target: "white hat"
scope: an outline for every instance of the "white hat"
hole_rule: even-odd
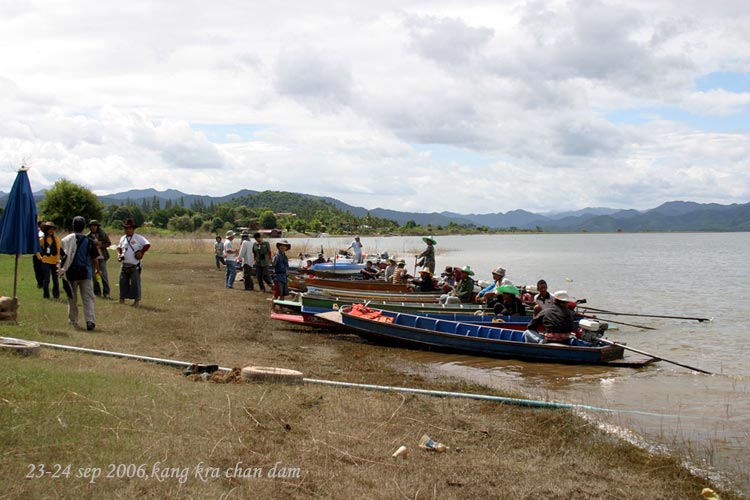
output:
[[[226,232],[226,236],[227,238],[234,237],[235,235],[235,233],[231,230],[230,230]]]
[[[564,302],[574,302],[577,300],[576,299],[570,296],[567,291],[563,290],[560,290],[553,293],[552,296],[555,300],[558,300]]]

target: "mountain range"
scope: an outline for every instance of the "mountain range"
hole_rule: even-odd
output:
[[[380,208],[369,209],[350,205],[334,198],[300,194],[309,198],[326,201],[341,209],[360,217],[370,215],[394,220],[402,225],[410,221],[422,226],[447,226],[452,222],[458,224],[471,224],[497,229],[541,230],[545,232],[634,232],[653,231],[657,232],[674,231],[750,231],[750,203],[725,205],[714,203],[705,204],[687,201],[670,201],[649,210],[617,209],[602,207],[590,207],[574,211],[550,213],[535,213],[520,209],[504,213],[474,214],[462,214],[444,211],[427,213],[404,212]],[[163,208],[167,200],[180,202],[187,207],[199,199],[206,205],[224,203],[234,199],[253,195],[259,192],[246,189],[224,196],[216,197],[183,193],[177,190],[158,191],[154,189],[142,189],[98,196],[105,205],[127,203],[140,204],[145,200],[151,202],[157,198]],[[8,194],[0,191],[0,206],[4,207]],[[38,203],[44,198],[44,191],[34,194]],[[284,211],[283,207],[268,207],[278,211]]]

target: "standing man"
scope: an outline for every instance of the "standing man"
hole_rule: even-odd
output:
[[[236,276],[236,258],[237,252],[233,245],[233,240],[236,234],[230,229],[226,234],[226,241],[224,242],[223,251],[224,262],[226,267],[226,288],[232,289]]]
[[[416,265],[420,267],[424,267],[429,269],[430,273],[434,275],[435,269],[435,251],[434,247],[437,242],[432,236],[431,236],[421,238],[427,244],[427,248],[421,253],[417,255],[417,259]]]
[[[243,277],[244,283],[244,290],[248,291],[252,291],[254,288],[252,277],[253,264],[254,260],[252,249],[253,244],[249,240],[249,233],[244,229],[241,234],[241,239],[242,241],[238,255],[238,261],[242,262]]]
[[[360,264],[363,262],[363,246],[360,240],[360,236],[358,234],[347,248],[347,251],[350,247],[354,253],[354,262]]]
[[[288,258],[286,254],[291,248],[291,246],[286,239],[276,243],[276,246],[278,251],[273,258],[272,264],[274,271],[273,281],[274,285],[274,299],[285,300],[285,296],[289,294],[288,282],[287,280]],[[273,308],[273,301],[272,303],[272,310]]]
[[[94,330],[96,325],[94,310],[94,298],[90,267],[92,263],[96,273],[100,274],[98,257],[99,253],[94,242],[83,234],[85,227],[85,218],[76,215],[73,219],[73,232],[61,240],[61,252],[62,256],[58,273],[63,279],[63,286],[68,298],[68,309],[69,323],[76,328],[79,328],[78,319],[77,295],[80,290],[86,325],[86,329],[90,331]]]
[[[261,233],[255,232],[253,236],[255,243],[253,243],[252,251],[255,260],[256,274],[259,287],[262,292],[265,292],[265,286],[266,284],[273,288],[273,283],[268,273],[268,268],[271,264],[271,249],[269,243],[262,240]]]
[[[44,278],[43,263],[41,257],[36,254],[32,255],[33,263],[33,267],[37,284],[37,288],[42,289],[43,287]],[[38,227],[38,236],[40,239],[44,236],[44,232],[42,229],[42,221],[38,221],[37,225]]]
[[[102,284],[100,288],[98,280],[94,280],[93,285],[93,290],[95,295],[108,299],[110,295],[110,286],[108,281],[107,262],[110,257],[108,247],[111,246],[111,242],[106,232],[101,227],[97,220],[93,219],[89,222],[89,227],[90,231],[88,237],[95,241],[98,250],[100,254],[99,261],[99,265],[101,272],[101,280]]]
[[[221,236],[217,235],[216,240],[214,244],[215,255],[216,267],[218,271],[224,263],[224,245]]]
[[[141,298],[141,274],[142,266],[141,262],[144,255],[150,248],[150,243],[146,238],[134,232],[137,227],[132,219],[128,218],[122,226],[125,231],[125,235],[121,237],[117,249],[118,259],[121,263],[121,268],[119,280],[120,292],[119,299],[119,303],[124,303],[124,299],[134,299],[133,306],[138,308]]]

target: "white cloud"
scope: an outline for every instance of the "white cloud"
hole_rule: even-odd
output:
[[[570,1],[546,0],[501,2],[407,1],[319,3],[290,0],[267,5],[230,1],[216,5],[190,0],[179,5],[141,0],[118,4],[76,0],[64,4],[0,3],[0,165],[14,165],[28,159],[34,189],[45,188],[62,175],[102,193],[148,187],[220,195],[243,188],[288,190],[337,197],[350,204],[397,209],[475,212],[580,208],[587,205],[649,208],[671,199],[744,203],[750,198],[748,130],[713,126],[748,115],[748,93],[696,90],[693,83],[703,74],[723,71],[750,72],[750,9],[745,2],[729,1],[709,5],[696,0]],[[635,109],[651,118],[643,122],[613,123],[605,119],[611,111]],[[253,134],[222,130],[213,136],[205,129],[212,124],[247,126]],[[691,123],[672,122],[663,109],[681,109],[693,115]],[[450,146],[458,154],[450,156],[431,145]],[[0,174],[8,189],[13,178]]]

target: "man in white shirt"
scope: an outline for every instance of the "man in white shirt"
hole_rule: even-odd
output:
[[[141,262],[144,255],[150,248],[150,243],[146,238],[139,234],[135,233],[136,225],[132,219],[128,218],[122,226],[125,231],[125,235],[121,237],[117,249],[118,260],[121,264],[121,269],[119,283],[120,289],[119,302],[123,304],[125,299],[134,299],[133,306],[138,308],[141,298],[141,274],[142,266]]]
[[[354,263],[363,263],[363,251],[362,253],[363,246],[360,240],[360,236],[358,234],[347,248],[347,251],[350,247],[354,253]]]
[[[249,233],[246,231],[242,231],[241,236],[242,243],[237,257],[238,261],[242,263],[244,286],[245,291],[252,291],[254,288],[252,277],[254,266],[253,244],[249,238]]]
[[[230,230],[226,234],[226,240],[224,243],[224,256],[226,268],[226,288],[231,289],[232,290],[236,275],[236,259],[237,251],[234,249],[233,240],[236,234]]]

